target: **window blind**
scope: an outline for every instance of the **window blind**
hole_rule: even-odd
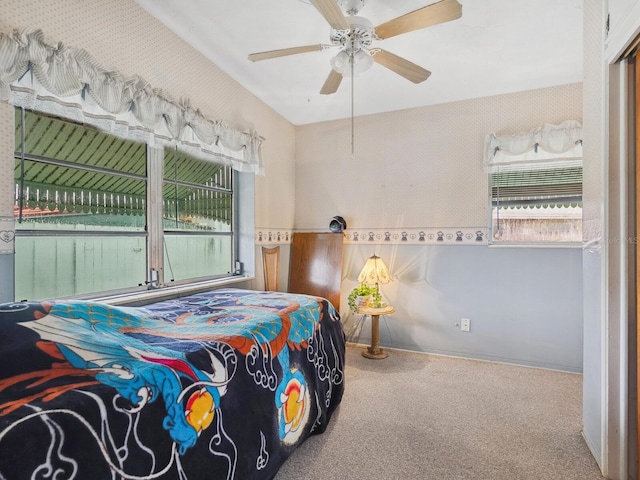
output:
[[[491,201],[493,207],[520,207],[533,206],[537,207],[544,206],[582,206],[582,166],[566,166],[557,168],[523,169],[509,169],[491,173]]]

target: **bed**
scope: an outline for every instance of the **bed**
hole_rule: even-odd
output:
[[[326,299],[314,296],[233,289],[222,289],[138,307],[120,307],[84,301],[27,302],[0,304],[0,479],[181,479],[272,479],[284,461],[309,435],[324,432],[343,395],[344,381],[345,338],[338,313]]]

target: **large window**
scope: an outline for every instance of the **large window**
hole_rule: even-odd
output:
[[[150,271],[162,272],[158,282],[166,282],[230,275],[234,250],[233,237],[233,177],[231,168],[194,158],[174,150],[167,150],[164,165],[164,180],[148,174],[150,165],[145,144],[124,139],[69,121],[16,108],[15,129],[15,201],[16,239],[15,298],[35,300],[125,289],[146,288],[151,278]],[[165,265],[155,265],[149,251],[149,244],[163,245]],[[154,223],[150,215],[157,215],[156,223],[165,225],[156,232],[148,226]]]

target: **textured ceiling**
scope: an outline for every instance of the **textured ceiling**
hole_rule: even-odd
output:
[[[349,117],[352,113],[356,116],[573,83],[582,82],[582,0],[458,0],[462,6],[462,18],[375,42],[375,46],[390,51],[433,72],[425,82],[414,84],[378,64],[355,78],[352,104],[351,79],[345,78],[335,95],[320,95],[320,90],[330,71],[330,60],[339,51],[335,48],[256,62],[248,61],[248,53],[314,44],[329,44],[330,28],[323,16],[306,0],[135,0],[140,5],[251,92],[295,125]],[[368,0],[358,15],[368,19],[376,25],[435,2],[431,0]]]

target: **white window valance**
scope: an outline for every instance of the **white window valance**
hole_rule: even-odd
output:
[[[544,124],[530,132],[510,135],[497,135],[492,133],[485,136],[484,163],[488,171],[524,168],[543,168],[546,163],[553,162],[557,165],[562,162],[566,165],[581,164],[582,158],[582,126],[576,120],[568,120],[558,125]]]
[[[103,68],[83,49],[67,47],[60,43],[53,45],[45,43],[42,30],[16,30],[8,34],[0,33],[0,99],[16,106],[59,116],[94,126],[122,137],[155,145],[175,146],[195,156],[229,165],[239,171],[264,174],[261,153],[262,138],[254,132],[241,132],[228,126],[225,122],[209,120],[185,98],[174,102],[163,91],[154,88],[141,77],[125,78],[117,72]]]

